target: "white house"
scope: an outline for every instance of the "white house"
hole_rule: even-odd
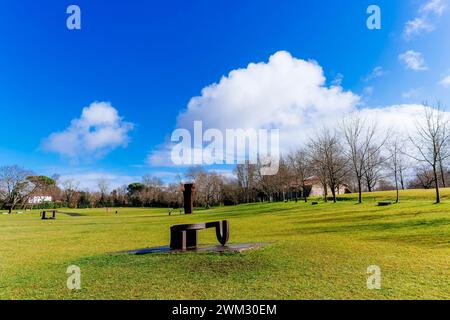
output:
[[[42,195],[38,195],[31,197],[29,200],[29,204],[39,204],[47,202],[52,202],[52,196]]]
[[[324,196],[324,188],[322,184],[318,178],[316,177],[311,177],[305,180],[305,185],[310,188],[309,195],[310,197],[323,196]],[[336,194],[343,194],[348,193],[350,192],[347,186],[342,184],[336,189]],[[328,186],[327,189],[327,193],[330,197],[332,193],[330,188]]]

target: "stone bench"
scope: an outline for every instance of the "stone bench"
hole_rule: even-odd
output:
[[[55,220],[56,218],[56,212],[58,211],[54,210],[51,210],[53,211],[42,211],[41,214],[41,219],[44,220],[50,219]],[[51,217],[47,217],[47,213],[52,213],[52,216]]]
[[[216,237],[219,242],[224,247],[229,238],[229,222],[226,220],[223,221],[214,222],[193,224],[175,225],[170,228],[171,235],[170,244],[170,248],[173,250],[191,250],[197,248],[198,236],[198,231],[210,228],[215,228],[216,232]]]

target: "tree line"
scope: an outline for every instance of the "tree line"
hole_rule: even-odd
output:
[[[400,190],[410,188],[435,189],[435,203],[441,203],[440,188],[448,186],[449,174],[447,163],[450,156],[449,133],[449,118],[440,105],[432,106],[424,104],[422,115],[415,120],[415,131],[405,135],[392,129],[383,128],[374,120],[365,118],[358,112],[345,116],[335,128],[324,127],[316,131],[302,147],[281,157],[277,175],[267,176],[262,174],[261,165],[247,163],[236,165],[232,175],[227,177],[200,167],[190,168],[185,174],[184,180],[195,182],[195,205],[199,207],[208,207],[220,205],[233,205],[261,201],[308,201],[312,186],[308,181],[317,181],[322,188],[324,200],[336,202],[343,186],[349,192],[358,193],[358,204],[363,201],[362,193],[383,190],[396,190],[396,202],[400,201]],[[11,211],[17,208],[40,207],[63,207],[82,208],[105,207],[167,207],[178,208],[183,206],[181,182],[183,178],[179,177],[177,182],[165,185],[159,177],[145,176],[140,181],[111,190],[108,180],[99,178],[96,191],[81,190],[75,180],[61,180],[57,175],[50,177],[40,176],[17,165],[0,167],[0,208]],[[48,195],[52,197],[52,203],[31,204],[30,199],[40,195]]]

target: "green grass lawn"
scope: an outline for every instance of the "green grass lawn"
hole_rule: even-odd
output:
[[[433,191],[404,191],[401,195],[402,203],[388,207],[376,207],[376,201],[395,199],[392,191],[365,195],[365,204],[355,205],[356,195],[345,195],[337,204],[327,203],[314,206],[300,202],[243,205],[202,210],[190,216],[168,215],[166,209],[119,209],[119,214],[109,213],[104,209],[88,210],[70,210],[84,215],[75,217],[59,214],[56,220],[41,221],[37,212],[0,216],[0,299],[450,299],[450,190],[443,190],[443,204],[433,205]],[[230,243],[271,242],[269,246],[239,254],[194,253],[134,255],[111,255],[110,252],[169,244],[169,226],[176,224],[213,221],[227,218],[231,224]],[[382,272],[382,290],[367,290],[367,269],[368,265],[378,265]],[[71,292],[66,286],[68,265],[78,265],[81,269],[81,290]],[[214,230],[200,232],[199,243],[216,243]]]

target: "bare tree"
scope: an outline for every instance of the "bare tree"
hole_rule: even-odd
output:
[[[405,190],[406,188],[406,180],[405,175],[410,165],[407,159],[402,155],[406,154],[404,152],[404,150],[400,156],[401,160],[399,161],[398,172],[400,185],[402,190]]]
[[[313,160],[310,160],[312,170],[313,170],[315,177],[319,180],[324,192],[323,197],[324,195],[324,201],[328,203],[328,180],[327,169],[323,163],[321,162],[317,162]]]
[[[306,181],[312,174],[311,167],[307,151],[304,149],[299,149],[298,151],[290,154],[287,157],[289,165],[291,168],[293,179],[296,185],[301,187],[302,195],[305,202],[307,202]]]
[[[68,207],[76,207],[77,205],[79,195],[78,188],[79,187],[79,183],[72,179],[68,179],[61,182],[61,187],[63,190],[63,197]]]
[[[164,193],[165,201],[169,206],[174,206],[177,208],[181,208],[183,200],[182,192],[181,192],[179,183],[173,183],[168,185]]]
[[[97,185],[98,189],[102,197],[106,196],[108,192],[110,184],[108,180],[106,178],[102,177],[98,180]]]
[[[430,189],[434,187],[434,178],[433,171],[422,165],[422,166],[417,167],[415,173],[415,178],[411,181],[410,182],[409,187],[411,188],[424,189]]]
[[[2,203],[2,207],[7,208],[10,214],[14,208],[25,199],[33,192],[33,188],[30,183],[28,179],[32,174],[31,172],[20,167],[15,165],[11,166],[6,166],[0,167],[0,202]]]
[[[368,192],[372,192],[375,188],[377,184],[382,177],[383,165],[385,160],[381,153],[381,149],[376,150],[378,151],[369,152],[366,160],[364,164],[364,180],[366,184],[367,190]]]
[[[148,187],[155,188],[163,186],[163,183],[161,179],[160,178],[149,175],[145,175],[142,179],[143,184]]]
[[[256,167],[254,164],[250,164],[248,160],[243,164],[239,164],[236,166],[235,173],[237,177],[239,187],[243,190],[243,197],[245,202],[249,203],[251,198],[252,192],[255,187],[255,173]]]
[[[291,180],[289,168],[287,162],[286,157],[280,156],[278,172],[272,176],[271,180],[273,181],[275,187],[274,191],[277,197],[277,200],[287,201],[286,194],[290,187],[292,181]]]
[[[242,190],[237,181],[237,179],[227,178],[223,178],[223,182],[221,198],[222,198],[224,205],[231,205],[229,204],[235,205],[239,204],[240,195]],[[244,200],[245,202],[245,197]]]
[[[324,128],[315,138],[311,139],[309,146],[311,150],[311,159],[313,164],[323,173],[325,180],[325,190],[329,187],[333,197],[333,201],[336,202],[336,194],[349,171],[348,168],[348,162],[345,156],[344,156],[340,141],[336,131],[332,132]]]
[[[263,175],[263,166],[259,158],[255,168],[255,176],[256,188],[259,192],[259,193],[263,195],[263,198],[267,198],[269,202],[273,202],[273,197],[277,190],[279,190],[279,180],[277,176],[283,169],[284,164],[281,156],[280,159],[279,169],[277,175]]]
[[[441,151],[440,155],[439,153],[439,160],[438,158],[440,176],[443,188],[446,188],[446,184],[445,173],[446,175],[445,165],[443,157],[443,153],[445,153],[445,151],[444,152]],[[442,150],[449,150],[448,149],[447,143],[443,146]],[[444,158],[447,159],[447,157]]]
[[[98,202],[101,206],[105,206],[108,207],[108,202],[110,201],[107,201],[108,193],[110,186],[110,182],[104,177],[102,177],[98,180],[97,185],[100,195],[99,193]]]
[[[159,204],[162,200],[163,187],[164,183],[163,182],[160,178],[149,175],[145,175],[142,179],[142,182],[145,187],[143,191],[141,192],[142,202],[147,205],[155,204]]]
[[[198,174],[195,181],[196,189],[195,193],[196,199],[196,203],[205,206],[205,208],[209,208],[213,205],[220,204],[222,191],[223,182],[220,176],[214,172],[210,173],[203,171]]]
[[[396,199],[395,203],[399,203],[399,182],[401,174],[400,172],[401,164],[401,155],[403,154],[402,145],[403,145],[398,136],[395,136],[388,144],[387,149],[389,153],[389,157],[387,163],[389,168],[393,174],[394,178],[395,187],[396,193]]]
[[[111,197],[112,203],[115,207],[119,207],[123,206],[127,204],[127,185],[124,185],[115,189],[111,192]]]
[[[445,148],[449,141],[449,119],[445,112],[442,111],[440,104],[434,107],[424,103],[423,116],[421,119],[416,119],[416,132],[415,136],[410,136],[409,140],[415,148],[418,154],[409,154],[409,156],[421,163],[425,164],[430,167],[433,174],[433,182],[435,187],[436,199],[437,204],[441,202],[439,184],[439,178],[443,179],[443,172],[442,163],[450,157],[449,151]]]
[[[343,130],[348,149],[348,155],[352,168],[353,174],[357,182],[358,194],[358,203],[362,203],[362,181],[366,173],[368,160],[374,158],[374,155],[381,149],[385,142],[388,135],[381,137],[377,137],[377,126],[375,122],[369,123],[358,114],[354,113],[342,121],[342,130]]]

